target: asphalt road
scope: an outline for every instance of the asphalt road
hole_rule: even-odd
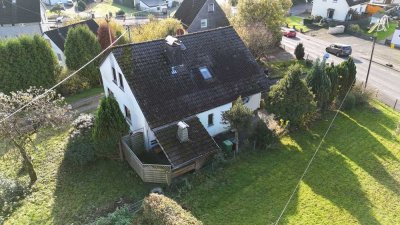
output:
[[[394,65],[394,68],[398,68],[396,70],[385,66],[384,62],[377,60],[373,60],[371,67],[368,83],[368,87],[378,90],[378,98],[386,104],[393,106],[397,98],[399,102],[396,108],[400,110],[400,71],[398,69],[400,65]],[[297,38],[289,38],[283,37],[282,46],[287,52],[293,53],[294,49],[298,43],[302,42],[305,48],[306,56],[312,59],[320,58],[320,60],[325,53],[325,48],[332,43],[317,38],[301,34],[298,33]],[[369,63],[369,55],[365,53],[365,48],[371,48],[371,46],[364,46],[361,50],[359,45],[358,47],[353,47],[353,51],[352,55],[357,67],[357,78],[359,82],[365,81]],[[331,54],[327,62],[333,62],[337,64],[347,59],[346,58],[338,57]]]

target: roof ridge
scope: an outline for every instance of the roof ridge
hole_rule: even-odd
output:
[[[154,42],[162,41],[166,39],[165,38],[161,38],[159,39],[151,40],[135,43],[129,43],[115,46],[110,49],[112,50],[129,46],[138,45]],[[213,32],[218,30],[222,30],[230,28],[233,28],[233,26],[231,25],[228,26],[215,28],[215,29],[204,30],[195,32],[182,35],[178,36],[177,37],[179,40],[179,37],[195,35],[201,33]],[[177,36],[173,36],[175,37]]]

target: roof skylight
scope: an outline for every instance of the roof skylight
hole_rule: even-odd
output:
[[[208,80],[212,78],[212,76],[210,72],[207,67],[200,67],[199,70],[202,75],[202,77],[206,80]]]

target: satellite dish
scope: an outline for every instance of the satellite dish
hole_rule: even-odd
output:
[[[178,30],[177,28],[176,35],[179,36],[184,34],[184,30],[179,28]]]

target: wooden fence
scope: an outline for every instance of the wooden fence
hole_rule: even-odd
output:
[[[165,183],[170,184],[172,176],[171,165],[149,164],[145,164],[140,161],[136,154],[137,154],[144,150],[144,141],[142,131],[134,134],[123,137],[121,141],[121,149],[123,153],[125,158],[129,164],[136,172],[141,178],[144,182],[159,183]]]

